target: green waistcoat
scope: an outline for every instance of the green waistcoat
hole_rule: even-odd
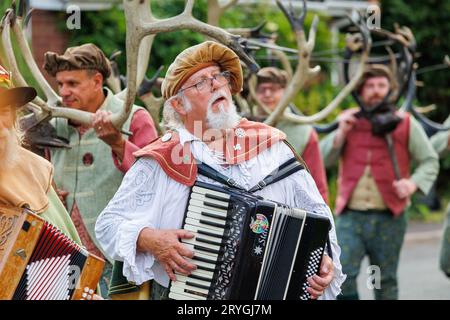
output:
[[[302,155],[305,148],[309,140],[312,128],[312,126],[305,124],[305,125],[293,123],[293,122],[282,120],[277,123],[276,127],[285,133],[287,137],[287,141],[293,146],[299,155]]]
[[[54,166],[54,180],[58,188],[69,192],[66,200],[68,211],[71,212],[75,200],[88,232],[95,245],[105,254],[96,239],[94,230],[96,219],[120,186],[124,174],[115,167],[110,146],[98,138],[93,128],[86,131],[81,138],[76,128],[68,124],[68,120],[63,118],[52,119],[52,123],[55,127],[58,136],[63,137],[69,140],[71,149],[51,148],[51,160]],[[100,109],[110,111],[114,114],[120,111],[123,107],[123,101],[114,96],[110,90],[106,89],[107,93],[106,98]],[[123,126],[124,130],[129,131],[132,117],[137,110],[142,108],[134,105],[131,113]],[[83,163],[83,157],[90,158],[89,153],[93,158],[92,164],[88,165]]]
[[[41,214],[39,216],[51,224],[56,227],[72,240],[78,244],[82,245],[81,241],[74,225],[66,209],[60,200],[52,186],[48,193],[49,204],[48,209]]]

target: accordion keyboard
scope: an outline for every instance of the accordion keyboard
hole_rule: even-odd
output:
[[[195,256],[188,260],[197,265],[197,269],[188,277],[177,273],[177,281],[172,283],[172,291],[169,296],[171,298],[207,300],[207,296],[212,284],[215,269],[217,265],[227,223],[227,215],[230,208],[230,197],[228,194],[196,186],[194,186],[188,206],[187,211],[184,228],[194,234],[194,238],[181,240],[185,245],[195,252]]]
[[[182,228],[193,233],[194,237],[190,239],[182,239],[183,244],[194,252],[194,257],[186,260],[196,265],[197,269],[188,276],[176,273],[177,281],[171,281],[168,298],[180,300],[224,300],[249,299],[266,300],[287,299],[306,300],[311,298],[306,290],[308,286],[305,278],[318,272],[330,226],[328,218],[261,198],[246,191],[198,182],[192,188],[185,212],[185,218]]]

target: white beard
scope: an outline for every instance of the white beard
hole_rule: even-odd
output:
[[[221,91],[217,91],[208,101],[208,105],[206,118],[206,122],[209,129],[216,129],[220,130],[232,128],[238,124],[240,117],[236,110],[236,107],[231,98]],[[219,112],[212,112],[212,103],[220,97],[224,97],[228,103],[228,110],[225,109],[224,103],[220,103],[218,106]]]
[[[15,134],[14,129],[2,129],[0,132],[0,172],[7,170],[10,170],[15,167],[18,161],[19,150],[19,146],[17,138]]]

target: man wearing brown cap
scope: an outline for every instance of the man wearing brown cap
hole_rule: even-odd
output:
[[[342,266],[347,278],[342,287],[343,299],[358,299],[356,280],[363,257],[368,254],[372,269],[367,271],[373,280],[370,284],[375,291],[375,299],[398,299],[397,269],[400,252],[406,228],[406,217],[404,213],[412,196],[419,188],[424,194],[428,193],[437,175],[439,168],[437,156],[424,131],[417,121],[407,113],[397,112],[391,101],[390,91],[395,84],[392,74],[385,65],[368,65],[357,89],[362,108],[343,111],[339,119],[339,128],[320,142],[326,166],[337,162],[339,158],[338,192],[336,202],[336,225],[342,251]],[[411,176],[410,169],[412,160],[417,165]]]
[[[312,176],[319,190],[326,203],[328,200],[328,188],[325,169],[320,151],[318,135],[311,125],[304,124],[298,124],[283,120],[280,120],[275,126],[286,134],[289,142],[302,157],[305,161]],[[257,81],[256,94],[258,99],[266,106],[273,111],[284,94],[286,86],[288,82],[288,75],[285,71],[275,67],[266,67],[259,70],[257,74]],[[259,113],[266,116],[264,111],[260,107]]]
[[[84,244],[89,250],[103,257],[103,255],[94,234],[94,227],[97,216],[112,197],[121,183],[124,173],[130,168],[134,161],[133,153],[157,137],[157,133],[152,119],[146,110],[135,105],[123,127],[124,131],[132,132],[128,138],[112,125],[109,115],[119,112],[123,107],[123,101],[114,96],[112,92],[103,86],[106,79],[111,73],[110,65],[103,52],[92,43],[68,48],[62,56],[52,52],[46,52],[44,68],[51,75],[56,77],[59,93],[65,106],[93,113],[92,125],[87,126],[62,118],[53,119],[52,123],[56,129],[58,136],[65,138],[70,142],[71,149],[51,148],[51,161],[55,167],[55,180],[60,196],[64,198],[68,209]],[[102,295],[106,297],[106,289],[111,266],[107,263],[101,283]],[[111,257],[106,256],[111,263]]]
[[[206,164],[217,174],[232,179],[239,185],[248,190],[289,159],[293,159],[294,153],[284,142],[285,135],[277,129],[239,117],[231,95],[242,90],[242,72],[239,59],[235,53],[219,43],[208,41],[187,49],[179,54],[168,70],[162,86],[162,93],[166,100],[163,113],[165,123],[169,131],[161,138],[134,154],[139,158],[127,173],[119,190],[99,217],[96,224],[96,235],[104,250],[110,255],[123,262],[123,273],[127,280],[139,284],[153,279],[152,294],[153,299],[167,298],[169,281],[193,273],[197,266],[192,263],[193,252],[179,240],[193,238],[193,234],[181,228],[185,209],[191,187],[195,181],[214,182],[198,172],[198,163]],[[259,190],[255,194],[324,215],[333,222],[331,212],[323,200],[310,174],[305,170],[300,170]],[[330,232],[332,258],[324,256],[319,275],[309,278],[310,286],[308,290],[313,298],[333,299],[340,291],[340,286],[345,278],[340,270],[339,251],[333,227]]]

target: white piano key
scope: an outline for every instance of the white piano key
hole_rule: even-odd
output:
[[[209,288],[211,286],[211,282],[204,281],[199,279],[192,278],[188,276],[181,275],[177,275],[176,277],[177,279],[176,283],[184,283],[188,282],[192,283],[192,285],[196,284],[202,286],[208,287]],[[209,289],[204,289],[204,290],[208,290]],[[190,284],[185,284],[188,285]],[[201,289],[203,288],[198,288]]]
[[[196,212],[188,211],[187,216],[188,217],[199,220],[203,220],[209,222],[218,224],[225,227],[226,223],[226,221],[224,220],[218,219],[211,217],[205,216]]]
[[[204,289],[189,285],[183,282],[179,282],[178,279],[176,282],[172,282],[172,284],[171,291],[174,292],[182,294],[186,293],[196,295],[196,293],[199,293],[198,296],[206,295],[209,293],[209,289]],[[188,290],[193,292],[185,292],[185,290]]]
[[[186,221],[185,219],[186,224],[189,224],[203,228],[206,231],[212,230],[217,232],[221,232],[223,235],[224,230],[225,229],[221,228],[204,224],[199,221],[198,220],[187,217],[186,216]]]
[[[198,253],[202,253],[207,256],[209,257],[206,259],[214,260],[216,261],[218,257],[218,254],[217,254],[210,252],[199,249],[194,249],[194,245],[188,243],[184,243],[185,246],[190,250],[194,251],[196,255]]]
[[[191,199],[199,200],[199,201],[217,204],[219,205],[228,207],[230,204],[230,202],[207,197],[206,195],[197,193],[192,193],[191,195]]]
[[[209,194],[224,198],[226,199],[230,199],[230,195],[225,193],[213,190],[212,190],[197,186],[194,186],[192,190],[192,192],[204,194]]]
[[[192,275],[206,278],[207,279],[212,280],[214,273],[212,272],[200,269],[196,269],[190,274]],[[175,274],[180,274],[177,272],[175,272]]]
[[[214,250],[218,251],[220,250],[220,246],[216,245],[214,245],[198,241],[196,238],[193,238],[189,239],[181,239],[182,242],[203,247]]]
[[[213,270],[216,268],[216,265],[211,263],[206,262],[197,260],[195,259],[187,259],[189,262],[194,264],[197,266],[197,270],[200,270],[206,272],[212,272],[207,270],[199,269],[202,267],[207,268]]]
[[[179,300],[206,300],[206,297],[205,297],[194,295],[187,293],[180,294],[175,292],[171,292],[169,293],[169,297],[170,299]]]
[[[218,209],[216,208],[199,206],[191,204],[188,206],[188,210],[191,211],[199,213],[203,213],[204,212],[221,216],[225,218],[227,218],[228,214],[227,211]]]
[[[213,211],[211,212],[217,212],[225,214],[227,214],[228,210],[227,208],[219,208],[211,206],[208,206],[202,201],[194,199],[190,199],[189,202],[189,206],[194,206],[208,209]]]
[[[207,237],[213,239],[221,240],[223,236],[223,229],[222,232],[218,232],[213,230],[205,230],[202,228],[198,226],[189,224],[184,225],[184,229],[194,233],[195,234],[201,235],[203,237]],[[211,234],[213,234],[216,236],[207,235],[200,233],[199,230],[207,232]]]

